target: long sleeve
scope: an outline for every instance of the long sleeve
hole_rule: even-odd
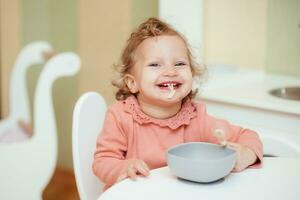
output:
[[[96,150],[94,154],[93,170],[95,175],[108,186],[109,186],[115,183],[117,178],[122,172],[127,164],[128,160],[125,160],[125,157],[127,149],[127,139],[118,118],[115,113],[110,109],[108,109],[105,119],[102,131],[101,132],[98,137],[96,145]]]
[[[119,176],[124,172],[131,158],[143,160],[152,170],[166,165],[166,159],[165,154],[168,149],[173,146],[185,142],[191,142],[200,141],[204,142],[217,143],[216,139],[212,133],[217,128],[222,128],[227,134],[227,140],[245,145],[254,151],[258,158],[258,162],[253,166],[258,167],[262,158],[262,144],[257,134],[253,131],[229,124],[227,121],[218,119],[211,116],[206,113],[205,105],[200,103],[193,104],[189,101],[185,102],[184,106],[178,114],[170,119],[160,120],[152,118],[146,115],[139,109],[138,104],[134,98],[127,97],[126,101],[120,102],[110,107],[106,114],[103,128],[97,139],[94,157],[93,169],[94,173],[101,181],[105,183],[107,188],[114,184]]]
[[[216,129],[220,129],[224,130],[226,134],[226,138],[228,141],[238,143],[243,145],[249,148],[253,151],[254,151],[258,159],[256,163],[250,167],[259,167],[263,158],[263,146],[261,141],[257,133],[249,129],[244,129],[241,127],[234,125],[233,125],[228,122],[224,120],[213,117],[207,114],[205,105],[201,104],[198,108],[198,113],[200,112],[201,119],[203,126],[203,132],[205,133],[204,140],[204,141],[208,142],[215,143],[217,142],[215,137],[213,135],[213,131]]]

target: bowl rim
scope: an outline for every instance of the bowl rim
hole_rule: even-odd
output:
[[[211,162],[220,161],[225,159],[229,157],[236,157],[237,153],[234,149],[231,149],[227,147],[223,147],[217,144],[205,142],[187,142],[185,143],[177,144],[177,145],[170,147],[167,151],[167,157],[168,155],[171,156],[176,157],[181,159],[190,161],[195,162],[199,162],[199,161],[199,160],[195,160],[193,159],[180,156],[170,153],[170,151],[181,146],[185,146],[189,144],[195,144],[193,143],[202,144],[213,146],[219,146],[221,148],[226,148],[233,152],[232,153],[224,157],[216,159],[210,160],[204,160],[200,161],[200,162],[205,161],[206,162]]]

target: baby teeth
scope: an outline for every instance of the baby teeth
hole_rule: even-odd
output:
[[[174,95],[176,91],[175,92],[173,84],[168,84],[168,86],[170,90],[168,97],[168,99],[171,99]]]

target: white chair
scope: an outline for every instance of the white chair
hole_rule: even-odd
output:
[[[106,110],[106,105],[105,101],[103,97],[97,93],[93,92],[89,92],[82,95],[77,102],[74,109],[73,116],[72,144],[73,160],[76,182],[80,197],[81,200],[93,200],[100,196],[102,192],[103,185],[93,173],[92,170],[92,165],[94,153],[96,145],[96,141],[97,137],[101,130],[103,123]]]
[[[45,53],[51,53],[53,50],[51,46],[48,42],[44,41],[35,41],[25,46],[20,52],[17,57],[11,72],[10,82],[9,89],[9,113],[8,117],[0,121],[0,143],[7,142],[16,142],[29,138],[28,134],[20,127],[18,123],[22,120],[22,123],[31,124],[30,109],[29,100],[28,96],[26,80],[26,73],[30,67],[36,66],[45,62],[46,60]]]
[[[34,119],[35,121],[33,137],[18,143],[4,143],[0,145],[0,199],[7,200],[5,199],[13,200],[26,199],[34,200],[41,199],[43,190],[44,190],[53,174],[56,165],[57,157],[57,133],[55,115],[53,108],[52,95],[52,87],[55,80],[61,77],[73,75],[79,71],[80,67],[80,59],[75,53],[62,53],[51,58],[46,64],[39,77],[35,94],[34,109]]]

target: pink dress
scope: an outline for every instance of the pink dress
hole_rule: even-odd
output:
[[[258,162],[254,165],[258,168],[263,155],[262,144],[258,136],[254,131],[236,126],[230,124],[226,121],[212,117],[206,113],[206,108],[203,103],[193,102],[189,99],[184,102],[180,111],[173,117],[166,119],[156,119],[147,115],[142,112],[136,99],[133,95],[124,100],[119,101],[108,108],[103,128],[97,140],[96,150],[94,156],[93,170],[95,174],[101,181],[105,183],[107,188],[115,183],[118,177],[125,169],[128,159],[133,158],[141,159],[152,169],[166,166],[166,152],[168,148],[181,143],[190,142],[202,142],[217,143],[217,139],[212,134],[216,128],[223,128],[227,133],[227,140],[233,142],[245,145],[254,151],[258,158]]]

